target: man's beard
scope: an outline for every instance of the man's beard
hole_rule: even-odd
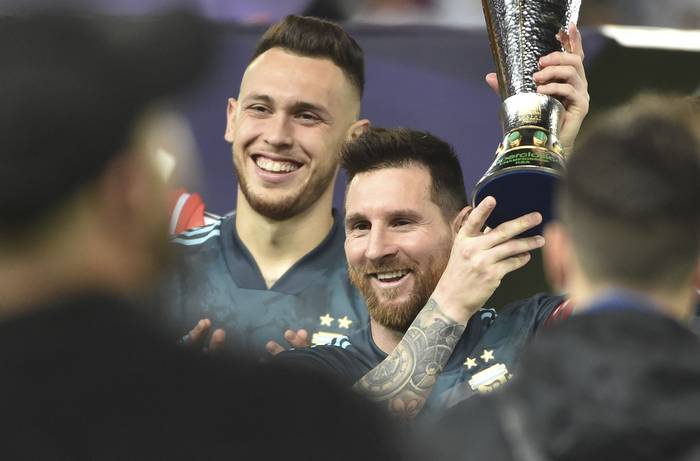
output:
[[[246,176],[240,173],[245,169],[238,161],[234,153],[234,170],[239,182],[240,189],[252,209],[263,216],[276,221],[283,221],[298,215],[311,207],[328,188],[335,178],[336,168],[332,168],[327,171],[321,170],[311,173],[309,180],[298,188],[293,194],[281,193],[282,197],[270,200],[254,193],[249,186]]]
[[[429,259],[426,270],[418,269],[415,265],[409,268],[414,278],[414,286],[406,301],[397,304],[393,301],[400,295],[400,288],[383,290],[383,302],[379,300],[371,283],[369,273],[384,272],[408,268],[405,264],[401,265],[396,258],[390,261],[385,261],[378,265],[373,265],[360,268],[354,268],[348,265],[348,271],[351,282],[361,293],[366,303],[370,317],[379,324],[394,331],[405,333],[418,314],[427,303],[439,280],[447,264],[447,258],[443,257],[439,262],[434,258]]]

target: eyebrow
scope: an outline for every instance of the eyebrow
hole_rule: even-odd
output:
[[[271,104],[274,102],[272,98],[270,96],[262,94],[253,93],[248,95],[242,100],[245,102],[252,101],[250,100],[265,102]]]
[[[317,104],[305,101],[296,101],[291,106],[291,112],[297,112],[310,111],[317,112],[327,118],[331,118],[330,114],[326,108]],[[244,102],[255,101],[263,102],[274,106],[275,101],[268,95],[264,94],[252,93],[243,99]]]
[[[365,215],[361,213],[353,213],[349,215],[346,215],[345,219],[345,223],[346,225],[350,223],[366,219]]]
[[[412,209],[399,209],[391,212],[390,215],[391,218],[404,217],[412,218],[418,220],[422,219],[422,215],[419,214],[419,213]]]
[[[388,214],[390,218],[404,217],[411,218],[418,220],[423,220],[422,216],[414,210],[410,209],[398,209],[392,211]],[[357,213],[352,213],[346,216],[345,220],[345,224],[347,224],[367,219],[363,213],[355,212]]]
[[[292,112],[299,112],[310,111],[319,113],[325,117],[330,118],[329,112],[323,107],[309,102],[300,101],[292,104]]]

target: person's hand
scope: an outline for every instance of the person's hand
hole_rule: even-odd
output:
[[[583,64],[584,56],[581,34],[575,25],[571,24],[567,32],[562,31],[557,36],[566,52],[554,52],[540,58],[539,63],[540,70],[532,74],[539,93],[555,97],[563,103],[566,110],[559,136],[559,140],[564,148],[565,154],[570,154],[573,149],[576,137],[583,121],[588,112],[590,97],[588,93],[588,85]],[[486,82],[494,91],[499,92],[499,87],[496,73],[489,73],[486,77]]]
[[[223,348],[226,336],[224,329],[216,329],[212,334],[208,346],[205,346],[205,340],[211,328],[211,321],[208,319],[200,319],[194,328],[181,338],[180,343],[186,346],[201,349],[206,352],[214,352]]]
[[[487,219],[496,205],[496,199],[488,196],[466,216],[456,236],[448,263],[431,297],[436,301],[443,311],[447,313],[456,321],[465,323],[476,311],[480,309],[500,284],[505,275],[522,267],[530,260],[529,251],[542,247],[545,239],[541,236],[522,238],[514,238],[521,233],[538,225],[542,219],[541,215],[535,212],[501,224],[492,230],[483,231]]]
[[[289,329],[284,332],[284,337],[291,347],[296,348],[302,348],[309,347],[311,344],[308,337],[308,333],[306,330],[302,329],[295,331]],[[275,341],[269,341],[266,345],[266,349],[271,355],[275,355],[286,350],[285,348]]]

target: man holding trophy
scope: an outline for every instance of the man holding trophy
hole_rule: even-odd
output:
[[[331,345],[282,353],[279,358],[330,372],[375,400],[385,402],[392,414],[412,419],[427,403],[430,410],[440,410],[474,393],[491,391],[509,379],[523,346],[541,326],[566,315],[568,308],[562,296],[539,295],[496,311],[482,308],[504,276],[529,262],[528,252],[544,245],[541,235],[522,236],[540,225],[545,214],[538,203],[516,204],[519,197],[544,196],[522,188],[506,199],[489,195],[473,207],[462,208],[466,197],[459,162],[447,144],[430,135],[413,130],[371,130],[346,148],[342,162],[350,180],[346,192],[345,250],[351,278],[366,300],[372,321],[368,327]],[[476,188],[505,180],[539,188],[540,176],[557,179],[565,153],[570,151],[588,108],[587,84],[584,69],[581,37],[574,23],[573,0],[483,0],[487,21],[503,21],[488,25],[499,74],[488,74],[487,83],[509,97],[504,101],[503,122],[508,147],[501,145],[495,164]],[[486,224],[502,206],[535,207],[484,230]]]

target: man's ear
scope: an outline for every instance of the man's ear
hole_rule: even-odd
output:
[[[224,138],[227,142],[232,143],[234,139],[235,127],[235,119],[236,111],[238,103],[235,98],[229,98],[227,104],[227,120]]]
[[[454,236],[458,233],[464,222],[472,211],[474,207],[466,206],[461,210],[453,220],[451,224],[451,228]]]
[[[567,290],[567,285],[571,270],[571,263],[572,251],[570,237],[565,227],[559,221],[551,221],[545,226],[543,234],[546,243],[542,250],[544,271],[547,279],[552,289],[557,292],[563,292]]]
[[[351,125],[347,131],[346,136],[346,142],[354,141],[367,131],[371,125],[370,121],[367,119],[360,119],[355,122]]]

